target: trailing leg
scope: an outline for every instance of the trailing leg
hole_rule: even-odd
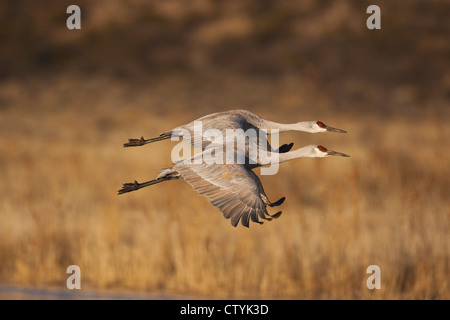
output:
[[[125,193],[141,189],[142,188],[152,185],[165,181],[174,180],[179,179],[180,177],[177,173],[173,172],[168,172],[167,170],[169,169],[165,169],[159,174],[157,179],[156,179],[141,183],[138,183],[136,180],[132,183],[124,183],[122,189],[118,190],[118,195]],[[165,172],[164,170],[166,170],[167,174],[164,174]]]

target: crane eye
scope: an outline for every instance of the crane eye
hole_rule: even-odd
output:
[[[318,148],[318,149],[323,152],[327,152],[327,149],[324,147],[320,145],[316,147]]]
[[[324,128],[326,128],[326,126],[323,122],[319,121],[316,122],[316,123],[319,127]]]

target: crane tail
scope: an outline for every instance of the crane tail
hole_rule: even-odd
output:
[[[144,139],[144,137],[142,137],[138,139],[128,139],[128,143],[126,143],[122,146],[127,147],[132,147],[141,146],[150,143],[167,139],[171,138],[171,133],[169,132],[165,133],[164,133],[157,137],[149,139]]]

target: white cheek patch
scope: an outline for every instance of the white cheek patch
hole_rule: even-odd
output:
[[[313,129],[317,132],[323,132],[327,131],[326,126],[325,128],[320,126],[316,123],[313,125]]]

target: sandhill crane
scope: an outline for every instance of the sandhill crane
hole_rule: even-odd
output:
[[[261,224],[260,219],[271,220],[280,216],[281,211],[271,216],[266,209],[267,205],[271,207],[281,205],[284,201],[284,197],[273,203],[269,201],[259,178],[251,169],[261,166],[259,162],[252,165],[247,162],[243,164],[204,164],[195,164],[194,158],[202,156],[201,152],[191,158],[177,162],[174,166],[162,170],[156,179],[142,183],[125,183],[117,194],[121,194],[132,191],[165,181],[174,180],[182,178],[194,188],[200,195],[205,196],[210,203],[220,209],[226,219],[231,219],[231,223],[235,228],[240,221],[243,226],[248,227],[250,220]],[[320,157],[337,156],[350,157],[345,154],[329,150],[320,145],[311,145],[286,153],[281,153],[278,157],[279,163],[302,157]]]
[[[201,122],[203,130],[214,129],[219,130],[223,132],[227,129],[241,129],[245,131],[251,128],[264,131],[269,135],[271,130],[278,130],[279,132],[292,131],[299,131],[312,133],[327,132],[334,132],[345,133],[347,131],[327,126],[322,121],[307,121],[290,124],[283,124],[266,120],[254,113],[246,110],[231,110],[229,111],[219,112],[204,116],[187,124],[183,125],[171,130],[164,132],[158,137],[147,139],[142,138],[138,139],[129,139],[128,143],[124,143],[124,147],[128,147],[141,146],[150,143],[171,138],[172,136],[177,137],[182,137],[186,131],[189,132],[190,136],[194,136],[194,126],[196,122]],[[202,149],[204,149],[208,141],[202,140]],[[268,150],[275,151],[271,147],[267,141]],[[194,140],[190,141],[194,146]]]

